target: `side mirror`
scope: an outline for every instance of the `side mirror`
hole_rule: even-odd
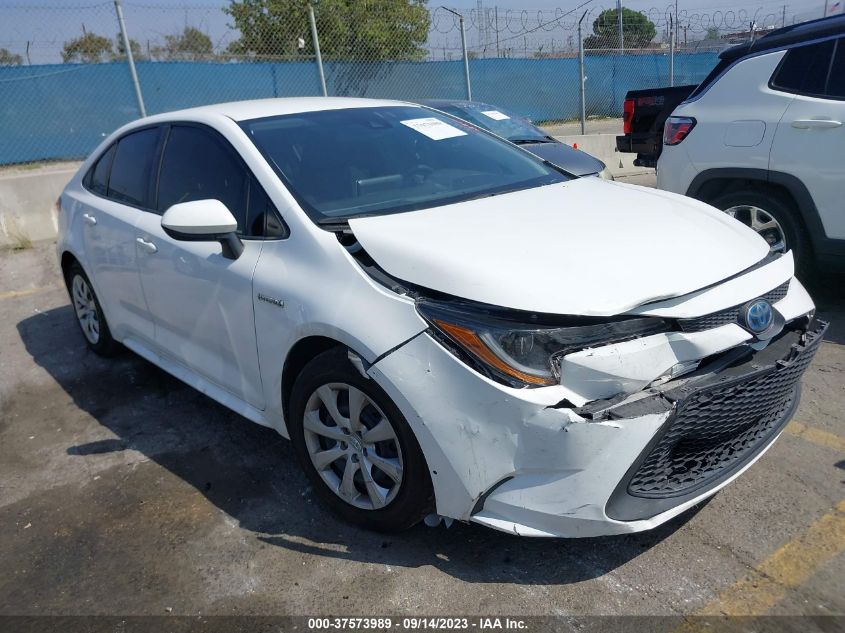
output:
[[[220,201],[213,199],[206,199],[175,204],[168,208],[161,220],[161,225],[166,234],[175,240],[186,241],[216,241],[221,244],[223,256],[235,260],[243,253],[244,245],[237,235],[237,221],[227,207]]]

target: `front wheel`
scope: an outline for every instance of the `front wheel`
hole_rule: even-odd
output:
[[[289,407],[289,432],[301,465],[321,498],[333,511],[348,521],[379,531],[398,531],[412,526],[433,510],[433,492],[424,457],[413,433],[398,408],[374,381],[365,377],[350,363],[345,348],[335,348],[319,355],[304,368],[294,384]]]
[[[731,192],[717,198],[710,203],[757,232],[767,242],[772,253],[784,253],[788,250],[792,250],[795,261],[796,271],[802,277],[806,277],[812,267],[812,257],[810,244],[802,222],[792,209],[789,204],[776,195],[761,191],[751,189]]]

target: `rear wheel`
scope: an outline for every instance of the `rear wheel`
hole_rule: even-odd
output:
[[[793,251],[797,274],[805,278],[812,268],[812,255],[809,240],[802,222],[789,203],[775,194],[753,189],[748,189],[731,192],[720,196],[710,203],[754,230],[764,238],[769,245],[770,251],[774,253],[784,253],[789,250]]]
[[[342,518],[368,528],[380,531],[398,531],[412,526],[433,510],[433,493],[425,461],[416,439],[398,408],[374,381],[363,376],[350,362],[345,348],[335,348],[319,355],[304,368],[294,384],[290,402],[289,431],[301,465],[323,501]]]
[[[79,264],[74,263],[68,270],[66,276],[66,281],[72,304],[79,326],[89,348],[99,355],[107,357],[112,356],[119,351],[119,344],[113,339],[98,299],[92,287],[89,279]]]

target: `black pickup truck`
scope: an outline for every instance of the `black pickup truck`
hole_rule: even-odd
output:
[[[626,153],[638,153],[633,164],[643,167],[655,167],[662,150],[662,140],[664,124],[676,106],[690,96],[697,87],[695,84],[680,86],[628,91],[624,102],[623,135],[616,137],[618,151]]]
[[[687,99],[701,93],[711,84],[736,60],[746,55],[755,47],[760,48],[762,42],[771,36],[733,46],[721,52],[717,63],[700,84],[629,91],[626,95],[623,110],[623,135],[616,137],[618,151],[626,153],[638,153],[634,165],[645,167],[655,167],[662,150],[664,124],[678,105]]]

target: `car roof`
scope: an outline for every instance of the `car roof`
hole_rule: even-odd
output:
[[[723,60],[730,61],[769,50],[778,49],[814,40],[845,35],[845,14],[840,14],[784,27],[773,31],[753,41],[737,45],[722,51],[719,56]]]
[[[224,116],[236,121],[241,121],[266,117],[328,110],[393,106],[416,106],[416,104],[401,101],[358,98],[334,97],[291,97],[289,98],[272,98],[232,102],[209,105],[169,112],[156,115],[143,119],[143,123],[154,123],[160,121],[166,121],[182,117],[200,115],[213,115]]]

